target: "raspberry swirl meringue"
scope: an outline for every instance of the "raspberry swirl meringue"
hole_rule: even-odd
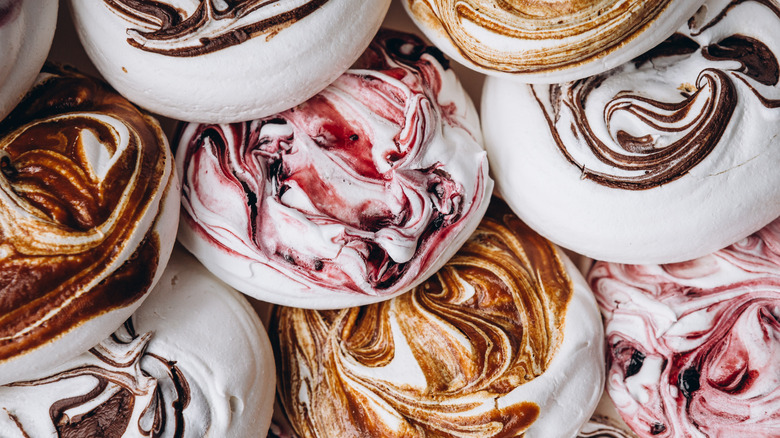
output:
[[[711,0],[679,31],[653,50],[614,70],[579,81],[545,86],[526,86],[489,77],[483,96],[483,129],[498,189],[524,221],[554,242],[595,259],[623,263],[665,263],[685,261],[711,253],[750,235],[780,215],[780,68],[780,1],[774,0]]]
[[[494,201],[476,232],[440,271],[410,292],[381,303],[341,310],[322,311],[277,307],[273,310],[269,331],[277,362],[278,396],[292,425],[301,437],[423,437],[427,436],[572,438],[596,407],[603,389],[603,332],[595,301],[583,278],[553,245],[526,227],[499,199]]]
[[[439,51],[411,35],[384,31],[359,61],[360,68],[348,71],[324,91],[298,107],[268,118],[231,125],[188,124],[182,128],[176,158],[183,183],[180,241],[214,273],[240,291],[269,302],[308,308],[340,308],[384,300],[408,290],[441,267],[476,227],[486,208],[492,188],[475,109]]]
[[[191,256],[179,249],[174,251],[171,261],[151,296],[120,329],[89,351],[34,378],[0,387],[0,429],[4,438],[44,437],[209,437],[213,438],[263,436],[271,420],[275,379],[274,364],[270,343],[259,319],[244,298],[211,275]]]
[[[142,113],[106,85],[75,72],[46,67],[31,92],[0,125],[0,301],[0,383],[16,380],[86,351],[117,328],[139,306],[161,274],[174,243],[178,216],[179,188],[168,143],[157,122]]]
[[[0,120],[7,116],[34,83],[37,76],[46,59],[54,36],[59,2],[48,0],[0,0],[0,70]]]
[[[600,262],[595,265],[589,276],[606,321],[608,349],[608,390],[624,420],[642,437],[776,437],[780,424],[780,219],[755,234],[723,250],[689,262],[664,265],[619,265]]]
[[[406,10],[421,30],[439,47],[452,57],[468,67],[487,74],[521,81],[527,83],[549,83],[573,80],[604,72],[649,50],[669,36],[697,10],[704,0],[518,0],[511,1],[492,0],[402,0]]]
[[[91,60],[110,84],[133,102],[156,113],[181,120],[208,123],[231,123],[263,117],[291,108],[319,92],[351,66],[368,45],[379,28],[390,4],[390,0],[248,0],[233,1],[212,0],[71,0],[73,16],[80,38]]]

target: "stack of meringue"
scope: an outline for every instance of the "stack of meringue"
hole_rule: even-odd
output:
[[[529,438],[775,436],[779,428],[780,302],[780,172],[780,0],[628,0],[504,2],[496,0],[183,0],[70,0],[48,59],[74,63],[102,77],[95,80],[66,67],[43,65],[54,34],[57,0],[0,0],[0,90],[0,336],[0,437],[54,436],[267,437],[524,436]]]

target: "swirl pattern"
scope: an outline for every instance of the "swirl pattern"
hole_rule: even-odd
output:
[[[129,21],[137,24],[140,28],[128,29],[128,43],[139,49],[169,56],[186,57],[206,54],[239,44],[251,38],[262,36],[269,38],[322,7],[329,0],[250,0],[228,1],[206,0],[183,2],[138,0],[104,0],[105,4]]]
[[[775,221],[756,234],[712,255],[688,262],[665,265],[624,265],[597,263],[589,275],[607,323],[608,355],[608,390],[624,420],[642,437],[748,436],[755,437],[775,437],[780,424],[780,311],[780,221]]]
[[[133,322],[129,320],[109,338],[89,351],[79,366],[37,380],[17,382],[6,387],[13,392],[14,397],[4,399],[4,411],[10,416],[14,410],[13,399],[26,400],[25,391],[31,391],[52,404],[48,410],[52,426],[60,437],[83,436],[120,437],[130,435],[149,437],[184,437],[185,425],[183,412],[189,405],[192,397],[199,397],[199,392],[192,392],[185,376],[175,362],[145,351],[152,338],[152,332],[138,335],[133,328]],[[83,381],[88,378],[94,382],[92,389],[83,394],[74,394],[66,399],[48,401],[53,395],[67,393],[68,380]],[[24,435],[27,431],[17,416],[17,426]],[[186,432],[197,435],[205,433],[188,427]],[[204,419],[203,424],[208,424],[208,419]]]
[[[522,73],[549,71],[578,65],[595,57],[602,57],[639,35],[669,6],[670,0],[609,0],[591,1],[575,0],[555,1],[443,0],[406,0],[410,11],[421,21],[447,35],[466,59],[481,67],[505,72]],[[493,39],[504,43],[489,44]]]
[[[76,326],[112,310],[129,306],[140,301],[150,289],[157,273],[163,247],[170,247],[173,241],[163,244],[155,226],[165,198],[173,185],[172,171],[173,159],[158,125],[105,85],[76,73],[48,67],[36,86],[19,106],[0,125],[0,313],[0,361],[25,353],[49,342]]]
[[[272,342],[276,352],[280,400],[296,431],[303,437],[415,436],[514,437],[522,434],[540,415],[537,403],[516,399],[510,403],[505,396],[544,373],[561,345],[568,306],[573,292],[571,282],[554,247],[519,221],[502,201],[494,200],[476,233],[438,273],[408,293],[379,304],[334,311],[315,311],[281,307],[274,308],[270,332],[279,334]]]
[[[724,19],[737,6],[750,7],[749,3],[758,4],[780,20],[780,7],[775,0],[747,1],[728,1],[721,12],[703,24],[697,16],[664,43],[630,63],[606,73],[570,83],[532,87],[533,94],[544,113],[555,142],[566,159],[581,170],[582,177],[608,187],[629,190],[644,190],[667,184],[685,175],[725,141],[724,132],[741,118],[733,116],[738,105],[749,105],[750,100],[770,110],[780,108],[778,77],[780,49],[770,35],[763,41],[734,30],[732,22]],[[660,71],[667,90],[657,88],[658,78],[653,74]],[[636,91],[623,90],[611,95],[607,93],[628,85]],[[698,76],[692,83],[691,72],[697,72]],[[665,96],[659,100],[647,96]]]
[[[293,282],[295,287],[306,290],[329,289],[367,295],[387,295],[405,290],[436,262],[443,245],[449,245],[467,226],[475,228],[491,186],[485,157],[478,140],[481,134],[469,102],[439,52],[410,35],[385,32],[373,43],[361,61],[364,68],[349,71],[321,93],[296,108],[265,119],[229,125],[188,125],[180,136],[179,159],[183,177],[183,214],[194,235],[239,260],[256,262]],[[186,235],[180,238],[187,247],[197,247]],[[235,270],[235,262],[227,263],[221,269]],[[208,264],[209,255],[194,253]],[[246,291],[248,286],[234,283],[235,288]],[[213,196],[215,187],[220,187],[220,196]]]

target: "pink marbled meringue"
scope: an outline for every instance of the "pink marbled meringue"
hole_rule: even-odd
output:
[[[406,291],[432,274],[458,249],[476,227],[484,213],[492,189],[476,111],[440,52],[411,35],[385,31],[374,41],[358,63],[358,68],[349,71],[318,95],[293,109],[264,119],[227,125],[189,124],[181,130],[177,160],[183,180],[182,223],[178,239],[211,270],[235,288],[264,301],[306,308],[334,308],[355,306],[383,300]]]
[[[725,249],[689,262],[663,265],[626,265],[597,262],[588,277],[605,318],[608,349],[608,390],[624,420],[642,437],[777,437],[780,430],[780,218],[753,235]]]

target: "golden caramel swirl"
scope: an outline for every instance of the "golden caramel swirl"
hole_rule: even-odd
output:
[[[539,416],[539,405],[530,401],[508,402],[503,396],[544,373],[561,345],[566,311],[574,289],[554,246],[524,225],[501,200],[494,200],[478,229],[456,255],[438,273],[410,292],[380,304],[333,311],[317,311],[278,307],[274,308],[271,331],[276,352],[280,399],[297,432],[304,437],[359,437],[366,436],[401,437],[513,437],[521,435]]]
[[[136,302],[149,290],[158,267],[161,238],[153,228],[159,209],[172,181],[172,157],[158,125],[107,86],[77,73],[46,66],[38,82],[22,103],[0,125],[0,362],[44,345],[87,320]]]
[[[416,18],[451,40],[465,58],[484,68],[506,72],[525,73],[558,69],[579,64],[595,57],[602,57],[640,35],[667,7],[671,0],[465,0],[406,0],[409,9]],[[528,43],[518,45],[519,40]],[[506,39],[514,40],[511,44]]]

